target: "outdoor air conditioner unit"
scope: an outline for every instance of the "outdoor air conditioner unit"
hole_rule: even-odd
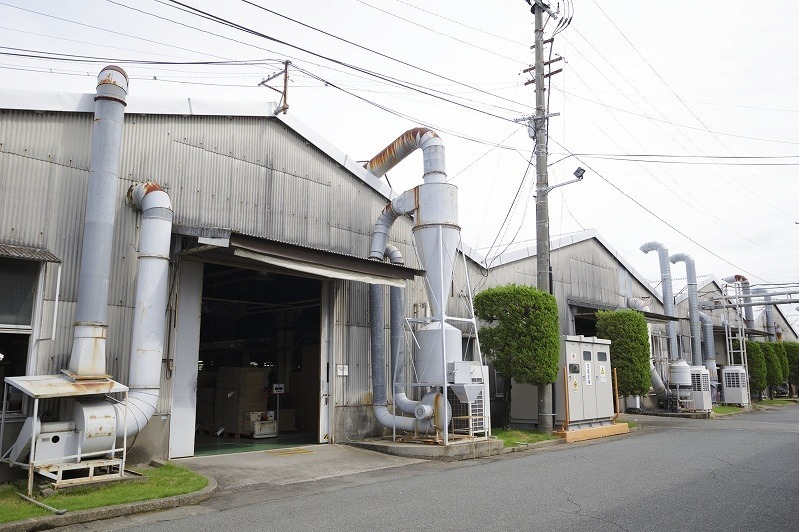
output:
[[[691,396],[693,407],[696,411],[712,411],[712,403],[710,383],[709,370],[703,366],[692,366],[690,369],[692,388]]]
[[[747,376],[743,366],[727,366],[722,369],[722,388],[723,394],[722,403],[727,404],[732,404],[747,405],[750,403],[747,385]]]

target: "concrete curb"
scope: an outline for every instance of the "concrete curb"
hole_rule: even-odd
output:
[[[0,524],[0,531],[7,532],[22,532],[34,530],[45,530],[75,524],[119,517],[134,514],[168,509],[183,506],[195,505],[210,498],[217,488],[216,480],[207,476],[208,482],[207,486],[201,490],[195,492],[159,499],[154,499],[72,512],[61,515],[47,516]]]
[[[526,445],[519,445],[512,447],[504,447],[500,454],[504,454],[534,451],[538,449],[567,443],[561,438],[548,440]]]

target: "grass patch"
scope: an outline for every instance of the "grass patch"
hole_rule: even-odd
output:
[[[630,429],[636,428],[640,425],[637,422],[633,421],[628,421],[627,424]]]
[[[774,399],[770,400],[764,400],[754,403],[758,405],[771,406],[783,406],[796,403],[792,400],[786,399]]]
[[[535,430],[527,429],[492,429],[492,434],[504,442],[504,447],[515,447],[518,443],[529,444],[555,439],[557,438],[556,436],[543,434]]]
[[[87,486],[72,490],[68,493],[58,494],[47,497],[36,497],[38,501],[53,507],[70,511],[82,510],[184,494],[200,490],[207,485],[207,478],[182,467],[170,463],[158,468],[133,468],[138,472],[146,475],[147,479],[141,482],[118,483],[113,485]],[[0,523],[14,521],[38,516],[53,515],[48,511],[40,508],[20,498],[16,493],[25,491],[15,485],[6,485],[0,487]]]
[[[727,414],[741,412],[742,408],[737,406],[723,405],[717,405],[712,408],[713,413],[720,414]]]

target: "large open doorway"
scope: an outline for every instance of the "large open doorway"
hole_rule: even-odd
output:
[[[195,455],[214,454],[318,443],[320,418],[321,316],[322,281],[282,273],[207,263],[203,267],[196,411]]]

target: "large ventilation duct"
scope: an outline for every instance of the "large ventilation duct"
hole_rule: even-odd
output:
[[[457,186],[446,183],[444,148],[440,138],[433,131],[423,128],[416,128],[406,132],[366,164],[365,168],[379,178],[416,149],[422,149],[424,164],[424,184],[403,193],[386,206],[376,222],[371,241],[369,259],[381,261],[385,260],[391,226],[400,215],[415,213],[414,236],[419,257],[426,271],[426,286],[435,321],[416,332],[422,347],[417,365],[422,376],[419,381],[435,386],[445,384],[444,368],[447,361],[460,360],[460,331],[443,321],[447,290],[452,280],[453,263],[460,237],[460,228],[457,223]],[[439,429],[444,431],[451,417],[450,408],[442,393],[430,392],[419,402],[411,401],[399,393],[397,407],[407,413],[412,408],[415,419],[391,414],[387,408],[385,373],[385,336],[383,310],[383,287],[372,284],[369,289],[372,366],[375,415],[384,427],[406,431]],[[398,318],[392,318],[392,339],[401,332],[393,329],[403,327]],[[400,296],[399,292],[392,292],[392,315],[396,304],[393,299]],[[458,343],[454,342],[451,329],[458,333]],[[395,357],[391,365],[396,368],[400,365]],[[398,314],[404,305],[396,306]],[[432,363],[431,372],[425,372]],[[399,356],[398,343],[395,356]],[[390,256],[394,251],[389,247]]]
[[[704,365],[709,371],[711,381],[717,381],[718,377],[717,372],[715,354],[715,344],[712,319],[708,314],[700,312],[699,316],[702,326],[703,334],[704,356]]]
[[[135,305],[130,354],[129,377],[129,390],[127,402],[80,402],[84,409],[90,410],[96,415],[104,415],[115,422],[115,437],[120,441],[125,435],[130,439],[142,430],[156,410],[160,393],[160,380],[162,361],[164,357],[165,327],[169,288],[169,260],[172,219],[173,212],[169,196],[156,183],[146,183],[132,186],[128,193],[128,199],[134,207],[142,211],[135,299]],[[125,411],[127,407],[127,427],[125,423]]]
[[[643,244],[640,248],[641,252],[648,253],[651,251],[657,251],[658,253],[661,276],[661,288],[663,299],[664,314],[668,316],[674,316],[674,300],[671,273],[668,249],[660,242],[653,241]],[[666,323],[666,328],[668,339],[670,360],[675,360],[679,358],[677,339],[676,325],[672,320]]]
[[[132,332],[129,379],[127,436],[131,437],[141,430],[156,410],[159,397],[162,360],[164,356],[165,328],[169,289],[169,262],[172,219],[173,213],[169,195],[154,182],[132,186],[128,195],[134,207],[142,211],[135,299],[135,309]],[[115,403],[117,430],[117,438],[122,437],[125,404]]]
[[[391,362],[393,382],[405,383],[405,366],[404,362],[405,348],[405,288],[391,286],[389,290],[390,294],[390,332]],[[409,399],[404,391],[398,391],[393,394],[394,405],[405,414],[415,415],[419,402]],[[397,265],[403,265],[404,261],[400,251],[392,245],[386,245],[386,256],[391,263]]]
[[[701,327],[699,313],[697,286],[697,280],[695,263],[691,256],[684,253],[671,255],[670,259],[671,263],[684,262],[686,269],[689,307],[689,319],[691,339],[692,365],[697,366],[702,365],[701,337]]]
[[[740,283],[744,303],[751,303],[751,293],[750,284],[747,278],[743,275],[737,274],[738,275],[729,276],[722,279],[724,282],[731,283]],[[747,329],[753,329],[754,327],[753,307],[747,305],[743,307],[745,325]]]
[[[75,379],[106,377],[107,310],[119,171],[122,133],[128,83],[128,78],[124,70],[116,66],[106,66],[99,74],[95,102],[90,165],[76,308],[73,345],[68,370],[71,377]]]

